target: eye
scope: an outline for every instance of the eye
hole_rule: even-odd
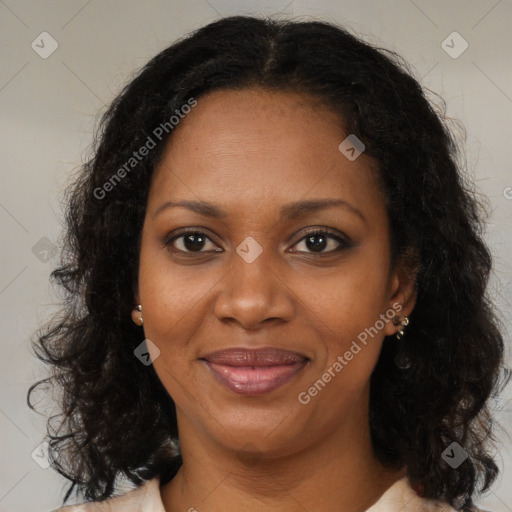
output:
[[[327,229],[316,229],[311,231],[296,244],[296,246],[304,243],[307,249],[309,249],[310,254],[330,254],[338,252],[351,246],[350,242],[345,238],[339,235],[335,234],[331,231]],[[331,250],[323,250],[329,247],[329,241],[331,246]],[[303,251],[292,251],[295,252],[305,252]]]
[[[177,249],[177,252],[188,253],[213,252],[211,250],[201,250],[210,242],[213,247],[217,247],[206,234],[200,231],[194,231],[190,230],[188,231],[183,231],[179,234],[172,237],[164,242],[164,246],[171,246]],[[213,250],[215,252],[223,251],[222,249],[218,248]]]

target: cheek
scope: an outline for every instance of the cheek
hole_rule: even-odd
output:
[[[326,380],[332,379],[345,389],[354,391],[362,387],[369,378],[380,354],[386,324],[391,321],[393,311],[387,312],[388,296],[388,283],[387,262],[376,259],[361,262],[348,266],[333,279],[325,280],[312,297],[310,304],[315,315],[308,315],[323,339],[325,355],[321,362],[323,367],[318,369],[319,379],[327,369],[331,373],[325,376]],[[331,377],[334,372],[336,378]]]
[[[363,258],[363,253],[360,258],[356,254],[350,263],[331,276],[316,282],[306,280],[304,284],[304,290],[309,289],[309,303],[313,306],[321,322],[330,327],[333,333],[344,339],[356,337],[361,331],[374,325],[384,311],[389,299],[387,263],[376,258]],[[308,296],[305,292],[304,297]]]
[[[368,386],[371,375],[379,357],[384,336],[382,329],[385,324],[378,318],[382,311],[381,304],[372,297],[365,298],[363,293],[356,298],[343,294],[338,296],[337,302],[333,301],[329,309],[325,308],[320,311],[315,321],[317,334],[321,337],[322,345],[319,350],[322,354],[313,366],[313,376],[303,390],[312,400],[316,397],[314,407],[330,411],[325,414],[325,422],[336,421],[342,410],[346,414],[361,402],[361,394]]]
[[[340,387],[344,390],[344,394],[350,391],[354,392],[363,387],[368,380],[378,359],[382,345],[384,334],[382,330],[385,324],[379,317],[380,310],[371,305],[365,309],[365,304],[361,301],[358,308],[352,307],[347,310],[341,305],[338,314],[334,311],[328,316],[320,317],[316,325],[322,332],[326,355],[318,369],[318,378],[329,381],[331,376],[336,375],[334,387]]]
[[[184,393],[183,386],[179,383],[185,380],[191,355],[189,349],[189,341],[194,335],[194,328],[201,323],[201,301],[209,290],[208,281],[199,279],[185,280],[182,273],[178,272],[166,260],[164,251],[160,251],[143,241],[140,256],[139,278],[138,289],[141,303],[143,306],[144,336],[158,346],[159,354],[153,361],[153,366],[164,386],[174,400]]]
[[[211,290],[214,276],[207,271],[198,267],[192,267],[182,268],[170,262],[165,251],[147,242],[143,238],[140,256],[139,279],[139,293],[141,302],[143,306],[144,330],[146,336],[162,344],[165,340],[173,339],[173,346],[179,346],[182,340],[186,338],[189,326],[193,326],[195,321],[200,323],[202,317],[198,313]]]

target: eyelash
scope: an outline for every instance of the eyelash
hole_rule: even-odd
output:
[[[332,255],[350,247],[352,245],[349,240],[336,234],[332,230],[325,228],[321,229],[317,228],[304,234],[304,236],[294,244],[295,246],[309,237],[320,236],[326,236],[326,238],[333,239],[341,245],[333,250],[322,252],[305,252],[309,255],[316,256]],[[191,230],[182,231],[167,240],[162,244],[166,247],[171,246],[174,241],[191,234],[200,235],[214,243],[205,233],[196,229]],[[214,252],[221,252],[219,251],[184,251],[180,249],[176,249],[179,253],[188,255],[203,254]],[[295,252],[304,253],[304,251],[293,251]]]

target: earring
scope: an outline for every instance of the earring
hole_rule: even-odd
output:
[[[412,362],[408,355],[404,352],[399,349],[395,355],[394,360],[395,365],[401,370],[407,370],[412,366]],[[400,326],[399,330],[396,334],[396,339],[399,340],[404,336],[404,331],[405,327],[409,324],[409,318],[405,317],[402,321],[396,315],[393,319],[393,325]]]
[[[409,324],[409,319],[410,318],[406,317],[401,321],[399,319],[396,315],[393,319],[393,324],[401,327],[396,335],[396,339],[399,340],[404,336],[404,331],[405,327]]]
[[[141,305],[136,305],[138,306],[135,306],[131,313],[131,317],[133,322],[137,325],[139,326],[143,326],[142,309]]]

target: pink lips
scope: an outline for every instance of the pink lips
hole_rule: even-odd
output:
[[[235,348],[216,352],[207,355],[202,358],[205,362],[215,378],[234,392],[246,395],[258,395],[270,392],[292,379],[308,363],[308,358],[296,352],[273,348],[251,349]]]

